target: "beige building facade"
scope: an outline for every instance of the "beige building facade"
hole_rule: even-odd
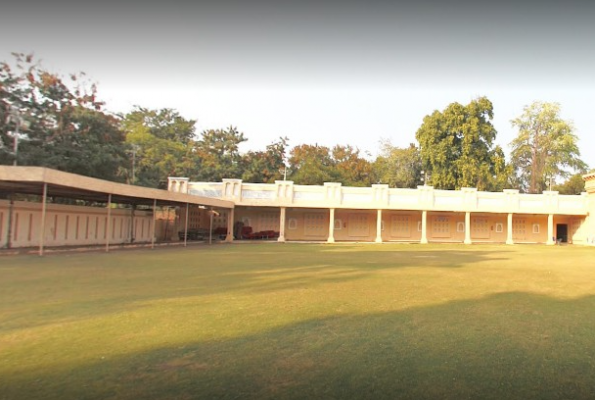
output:
[[[230,229],[238,222],[255,232],[275,230],[279,241],[373,242],[464,243],[533,243],[554,244],[558,242],[595,246],[595,174],[585,175],[585,192],[580,195],[562,195],[554,191],[547,191],[542,194],[523,194],[516,190],[505,190],[500,193],[478,191],[474,188],[465,188],[456,191],[438,190],[430,186],[420,186],[416,189],[396,189],[380,184],[368,188],[344,187],[339,183],[328,183],[318,186],[295,185],[290,181],[278,181],[273,184],[254,184],[226,178],[221,183],[205,182],[191,182],[186,178],[169,178],[169,190],[203,197],[232,201],[234,208],[221,214],[216,222],[218,227]],[[227,240],[234,240],[229,234]]]
[[[54,203],[0,200],[0,248],[40,247],[40,255],[44,246],[80,246],[116,244],[182,240],[189,228],[212,229],[213,238],[234,241],[234,236],[246,239],[275,239],[280,241],[453,243],[533,243],[554,244],[558,242],[595,246],[595,173],[585,175],[585,192],[580,195],[567,196],[551,191],[533,195],[520,193],[516,190],[505,190],[500,193],[482,192],[470,187],[455,191],[437,190],[430,186],[420,186],[416,189],[397,189],[379,184],[367,188],[345,187],[338,183],[328,183],[318,186],[295,185],[292,181],[278,181],[273,184],[256,184],[228,178],[220,182],[191,182],[186,178],[169,178],[168,191],[136,187],[98,180],[38,167],[4,167],[0,169],[0,190],[5,194],[18,193],[66,196],[104,202],[105,206],[89,207]],[[247,229],[247,235],[238,235],[237,224]],[[141,210],[130,203],[142,203]]]

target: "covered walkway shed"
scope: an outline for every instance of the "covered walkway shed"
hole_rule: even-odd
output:
[[[186,194],[107,181],[41,167],[15,166],[0,166],[0,196],[8,198],[15,194],[36,195],[41,196],[40,206],[41,212],[41,225],[39,243],[39,254],[43,256],[47,197],[56,197],[102,203],[106,204],[107,225],[109,223],[112,204],[140,205],[153,206],[153,231],[155,230],[155,212],[157,206],[186,206],[185,232],[188,228],[188,205],[194,205],[229,210],[233,213],[234,203],[230,201]],[[105,250],[109,251],[109,235],[106,235]],[[150,247],[154,246],[155,234],[153,233]],[[184,235],[184,245],[186,245],[186,235]]]

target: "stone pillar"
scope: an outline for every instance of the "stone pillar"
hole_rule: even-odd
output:
[[[278,242],[285,242],[285,235],[286,215],[286,207],[281,207],[280,210],[280,226]]]
[[[423,210],[425,211],[422,211],[422,228],[420,244],[426,244],[428,243],[427,234],[427,211]]]
[[[464,244],[472,244],[471,235],[471,221],[470,212],[466,212],[465,215],[465,235]]]
[[[513,214],[509,213],[507,217],[507,235],[506,244],[510,245],[514,244],[513,237]]]
[[[333,208],[330,209],[329,228],[329,234],[327,242],[329,243],[333,243],[335,242],[334,237],[334,227],[335,213],[335,209]]]
[[[229,243],[233,242],[234,237],[233,233],[234,225],[234,218],[235,210],[236,209],[232,208],[228,210],[227,221],[227,232],[225,241]]]
[[[548,237],[546,243],[548,245],[554,245],[556,242],[554,236],[554,232],[553,219],[554,215],[549,213],[548,218]]]
[[[383,210],[379,209],[377,211],[377,226],[376,233],[377,233],[375,241],[377,243],[381,243],[383,242],[382,235],[382,211]]]

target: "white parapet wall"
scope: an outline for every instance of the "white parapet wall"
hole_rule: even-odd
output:
[[[481,192],[474,188],[464,188],[460,190],[437,190],[430,186],[420,186],[416,189],[389,188],[388,185],[374,185],[370,187],[344,187],[339,183],[326,183],[322,186],[296,185],[289,181],[279,181],[274,184],[263,184],[245,183],[240,180],[232,180],[224,179],[222,183],[202,182],[187,182],[188,194],[234,201],[236,206],[261,206],[276,207],[287,206],[307,208],[368,209],[463,212],[504,213],[527,214],[588,216],[590,201],[587,192],[580,195],[561,195],[555,191],[547,191],[542,194],[522,194],[517,190],[505,190],[501,192]]]

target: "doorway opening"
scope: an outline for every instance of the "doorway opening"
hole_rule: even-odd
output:
[[[568,241],[568,225],[566,224],[557,224],[556,227],[556,239],[558,242],[567,243]]]

